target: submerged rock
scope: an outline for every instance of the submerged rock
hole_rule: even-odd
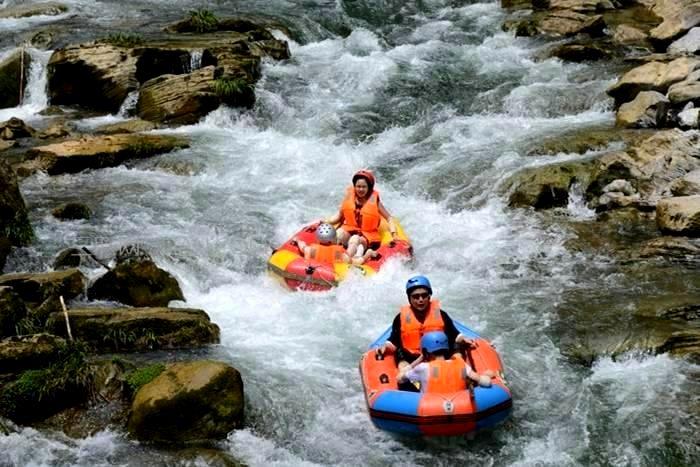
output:
[[[137,393],[133,402],[128,424],[128,432],[140,440],[171,444],[180,444],[225,438],[230,431],[242,426],[244,414],[244,402],[243,383],[239,372],[225,363],[212,361],[197,361],[171,364],[155,379],[141,388]]]
[[[81,203],[67,203],[56,208],[52,211],[52,215],[57,219],[66,220],[89,219],[92,215],[92,212],[89,207]]]

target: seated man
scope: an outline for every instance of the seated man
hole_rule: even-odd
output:
[[[343,247],[337,243],[337,235],[336,230],[332,225],[325,223],[321,223],[316,230],[316,238],[318,242],[310,245],[295,237],[293,241],[298,247],[303,254],[305,259],[329,263],[344,263],[359,266],[369,259],[374,258],[379,255],[374,250],[370,249],[365,252],[363,256],[351,258]]]
[[[420,339],[427,333],[433,331],[442,331],[447,335],[449,348],[452,352],[460,345],[468,346],[472,344],[472,340],[461,334],[448,314],[442,310],[439,300],[432,298],[432,287],[427,277],[423,276],[414,276],[407,281],[406,290],[408,305],[401,307],[392,324],[392,330],[388,340],[377,349],[377,353],[382,354],[388,351],[395,352],[399,368],[400,370],[420,356]]]
[[[463,390],[468,387],[468,380],[473,381],[481,386],[490,387],[493,374],[489,372],[479,375],[466,363],[460,354],[456,354],[447,360],[450,353],[447,335],[441,331],[434,331],[425,334],[421,339],[422,357],[425,361],[415,360],[414,364],[406,366],[398,373],[397,379],[400,384],[407,381],[420,383],[420,392],[433,392],[448,393]]]

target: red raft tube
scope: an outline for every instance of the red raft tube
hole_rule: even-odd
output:
[[[379,229],[381,237],[381,244],[377,251],[380,255],[376,258],[368,260],[362,266],[353,266],[343,263],[328,263],[304,259],[303,254],[296,245],[291,242],[295,236],[307,244],[312,244],[316,242],[315,232],[318,224],[311,224],[303,228],[273,252],[267,263],[268,271],[286,287],[292,290],[319,291],[326,291],[338,285],[348,274],[350,270],[355,270],[366,276],[375,275],[389,259],[397,257],[407,259],[412,258],[412,247],[399,222],[394,217],[394,222],[397,229],[397,239],[393,240],[388,228],[386,221],[382,219]]]
[[[374,350],[387,340],[391,332],[391,326],[374,342],[362,357],[359,366],[365,397],[371,420],[376,427],[387,431],[416,436],[435,436],[462,435],[492,427],[507,419],[512,409],[512,398],[503,374],[503,366],[499,355],[489,342],[461,323],[454,321],[455,325],[462,334],[474,340],[475,346],[466,352],[466,361],[480,374],[490,369],[494,375],[491,387],[470,386],[464,390],[451,393],[424,393],[399,390],[396,378],[398,370],[394,355],[378,356]]]

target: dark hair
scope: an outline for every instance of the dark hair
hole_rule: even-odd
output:
[[[370,194],[373,192],[374,182],[369,176],[360,173],[353,175],[352,182],[353,186],[355,185],[358,179],[363,179],[367,182]]]

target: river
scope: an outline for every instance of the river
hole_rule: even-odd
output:
[[[629,282],[610,258],[567,250],[565,243],[574,235],[565,222],[552,222],[536,212],[508,208],[501,183],[516,170],[554,159],[526,155],[532,143],[577,127],[613,125],[612,102],[604,93],[616,76],[609,68],[537,58],[545,43],[500,31],[505,15],[498,2],[357,0],[188,1],[70,0],[67,15],[0,22],[0,34],[18,34],[40,21],[77,23],[76,41],[128,27],[146,34],[205,6],[219,16],[250,12],[275,18],[288,28],[274,34],[289,41],[292,58],[284,62],[265,61],[254,110],[219,108],[197,124],[165,131],[190,137],[192,148],[115,168],[51,177],[39,174],[21,182],[37,237],[35,244],[10,258],[7,270],[43,270],[61,248],[83,244],[105,258],[126,243],[143,243],[161,266],[178,277],[189,307],[204,309],[221,328],[221,343],[207,354],[241,370],[247,397],[247,428],[235,431],[216,447],[251,466],[390,465],[455,465],[472,462],[482,466],[689,465],[699,459],[697,411],[691,416],[688,408],[698,404],[698,367],[682,359],[637,354],[596,360],[591,367],[571,363],[561,352],[562,303],[574,296],[628,294]],[[387,326],[405,300],[403,286],[409,275],[427,274],[445,310],[493,342],[503,358],[515,405],[510,421],[473,439],[409,439],[376,430],[369,421],[357,367],[361,353]],[[414,263],[391,263],[374,278],[352,277],[330,293],[291,293],[281,288],[264,270],[271,248],[288,238],[301,224],[335,212],[353,173],[364,166],[375,170],[385,206],[400,220],[415,247]],[[0,465],[207,465],[204,457],[187,458],[131,442],[122,431],[107,430],[82,440],[27,428],[0,439]],[[27,102],[20,109],[0,110],[0,121],[15,115],[41,127],[39,111],[46,106],[45,67],[50,53],[31,50],[36,62]],[[95,214],[90,221],[60,222],[49,214],[58,202],[86,201]],[[586,221],[592,214],[574,198],[562,216]],[[124,117],[117,115],[80,120],[77,127],[88,128]]]

